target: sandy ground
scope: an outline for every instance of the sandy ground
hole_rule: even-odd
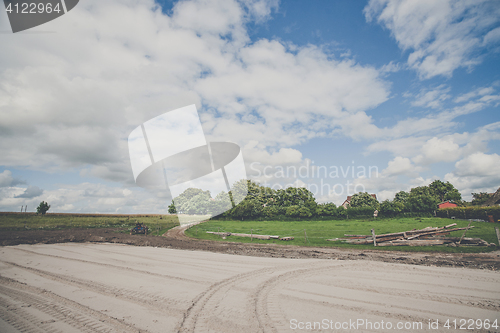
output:
[[[115,228],[42,230],[7,231],[0,229],[0,246],[10,246],[24,244],[44,244],[65,243],[69,242],[80,243],[90,242],[95,243],[115,243],[139,246],[168,248],[186,250],[205,251],[228,254],[263,257],[299,259],[316,259],[362,260],[419,265],[447,267],[464,267],[500,271],[500,250],[484,253],[443,253],[390,251],[386,250],[351,249],[330,247],[307,247],[278,244],[258,244],[227,242],[191,239],[185,236],[183,232],[186,226],[181,226],[172,229],[162,237],[138,235],[130,235],[126,230]]]
[[[490,320],[500,319],[500,273],[494,271],[463,268],[421,266],[365,260],[299,259],[256,257],[164,248],[130,246],[119,244],[64,243],[58,244],[19,245],[0,248],[0,332],[275,332],[318,332],[421,331],[444,332],[457,331],[461,319]],[[438,321],[438,329],[429,329],[429,320]],[[443,326],[449,318],[452,324],[450,330]],[[457,330],[452,326],[456,318]]]

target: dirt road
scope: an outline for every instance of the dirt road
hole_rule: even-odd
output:
[[[440,329],[432,332],[451,332],[442,326],[447,319],[477,319],[494,321],[500,314],[500,274],[494,271],[458,268],[434,267],[387,263],[379,261],[265,258],[151,247],[137,247],[118,244],[84,244],[66,243],[10,246],[0,248],[0,332],[258,332],[298,332],[299,328],[321,323],[324,332],[337,331],[334,325],[345,325],[350,321],[358,324],[385,325],[423,325],[422,331],[427,331],[429,320],[439,320]],[[372,331],[362,325],[340,331]],[[414,327],[407,332],[419,331]]]

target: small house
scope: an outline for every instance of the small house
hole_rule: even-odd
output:
[[[439,204],[438,203],[438,207],[439,209],[446,208],[453,208],[458,206],[458,205],[454,203],[449,200],[444,202],[443,202]]]

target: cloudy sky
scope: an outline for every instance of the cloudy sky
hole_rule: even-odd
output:
[[[54,21],[13,35],[4,9],[0,10],[0,211],[19,211],[23,204],[32,212],[42,199],[52,205],[51,212],[165,213],[169,195],[153,195],[135,185],[127,147],[127,137],[133,129],[148,120],[173,109],[196,104],[207,140],[236,142],[242,149],[249,177],[269,186],[307,186],[320,202],[342,203],[346,195],[362,190],[377,194],[379,200],[392,199],[395,193],[439,179],[453,183],[468,201],[472,192],[494,192],[500,185],[500,5],[498,1],[409,1],[392,0],[346,1],[210,0],[176,1],[128,0],[83,0],[71,11]]]

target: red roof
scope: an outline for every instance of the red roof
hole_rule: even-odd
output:
[[[458,205],[454,203],[453,203],[450,201],[445,201],[447,202],[443,202],[439,204],[438,203],[438,208],[450,208],[457,207]]]

